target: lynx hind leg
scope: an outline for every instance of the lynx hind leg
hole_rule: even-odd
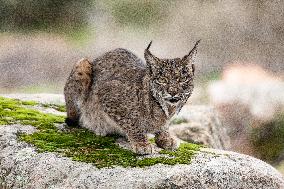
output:
[[[92,65],[90,61],[88,59],[84,58],[83,58],[76,63],[73,68],[75,80],[79,81],[77,82],[78,86],[77,87],[81,88],[83,93],[86,93],[90,89],[92,80]]]
[[[89,60],[87,59],[82,59],[76,63],[73,68],[64,88],[65,101],[66,103],[67,117],[65,121],[66,122],[68,126],[78,126],[79,118],[80,107],[79,107],[84,101],[89,92],[90,86],[91,88],[92,76],[92,66]]]
[[[74,104],[69,104],[69,106],[66,102],[67,115],[67,119],[66,117],[65,122],[68,126],[73,127],[78,127],[79,125],[79,116],[78,111]]]

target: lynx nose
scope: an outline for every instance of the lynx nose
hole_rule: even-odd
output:
[[[171,103],[176,103],[180,101],[182,99],[179,97],[174,97],[169,100]]]
[[[168,89],[168,93],[173,97],[177,94],[177,90],[173,87],[169,87]]]
[[[173,87],[169,87],[167,93],[168,91],[168,94],[166,98],[164,99],[167,101],[171,103],[176,103],[180,101],[182,99],[178,96],[177,95],[177,89]]]

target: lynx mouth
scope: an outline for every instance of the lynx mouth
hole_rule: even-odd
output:
[[[165,100],[173,104],[174,104],[180,101],[182,99],[179,97],[167,97],[169,98],[165,98]]]

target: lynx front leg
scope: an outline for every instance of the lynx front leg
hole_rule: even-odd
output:
[[[149,142],[146,135],[142,135],[144,136],[139,136],[139,138],[135,138],[135,140],[133,136],[129,138],[133,151],[138,154],[142,155],[149,154],[153,153],[153,147]]]
[[[178,148],[178,146],[176,142],[170,135],[168,131],[160,131],[155,134],[155,141],[158,147],[168,150],[174,150]]]
[[[137,132],[127,130],[126,132],[127,134],[128,140],[129,140],[133,151],[138,154],[142,155],[149,154],[153,153],[153,147],[149,142],[147,138],[147,135],[141,132],[142,133],[135,131]]]

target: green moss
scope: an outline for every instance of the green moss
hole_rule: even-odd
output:
[[[26,125],[34,125],[39,131],[32,134],[23,134],[18,137],[22,140],[35,145],[39,152],[56,152],[73,159],[74,160],[92,163],[99,168],[117,166],[130,167],[139,167],[150,166],[159,163],[172,165],[177,164],[189,164],[192,156],[198,151],[200,147],[199,145],[186,143],[181,145],[175,152],[163,150],[159,153],[168,155],[166,157],[142,158],[133,152],[119,147],[115,142],[115,136],[109,137],[105,137],[97,136],[93,133],[83,128],[71,128],[67,131],[61,131],[56,128],[55,124],[62,123],[64,122],[64,117],[44,113],[24,107],[26,103],[22,101],[3,98],[0,97],[0,125],[19,123]]]
[[[64,117],[62,116],[58,116],[51,114],[42,113],[36,110],[34,110],[23,107],[23,105],[28,105],[35,104],[35,103],[28,101],[21,101],[13,99],[4,98],[0,97],[0,123],[1,125],[8,124],[15,124],[19,123],[25,125],[31,125],[43,130],[51,129],[55,129],[54,123],[63,123],[64,121]]]
[[[208,83],[213,81],[220,80],[221,78],[221,74],[220,70],[212,70],[207,73],[202,75],[199,75],[201,76],[196,78],[196,83],[199,84],[208,84]]]
[[[150,143],[154,144],[155,142],[155,138],[150,138],[149,141]]]
[[[17,101],[19,102],[23,105],[25,105],[34,106],[38,104],[37,102],[33,101]]]
[[[56,110],[62,112],[66,112],[66,108],[65,105],[51,104],[41,104],[41,106],[55,109]]]
[[[253,128],[251,132],[251,141],[254,147],[255,151],[259,156],[259,158],[266,161],[270,163],[272,163],[283,153],[284,147],[284,114],[280,115],[277,115],[275,119],[269,122],[259,125],[256,127],[251,127]]]
[[[175,119],[171,120],[171,124],[178,124],[187,123],[187,120],[183,118],[173,118]]]
[[[157,20],[161,21],[166,18],[167,14],[167,10],[162,8],[165,7],[171,6],[171,4],[169,1],[127,1],[123,0],[125,1],[111,1],[110,3],[111,7],[110,7],[115,20],[118,24],[125,26],[133,26],[141,28],[155,27],[155,23],[157,26]]]

